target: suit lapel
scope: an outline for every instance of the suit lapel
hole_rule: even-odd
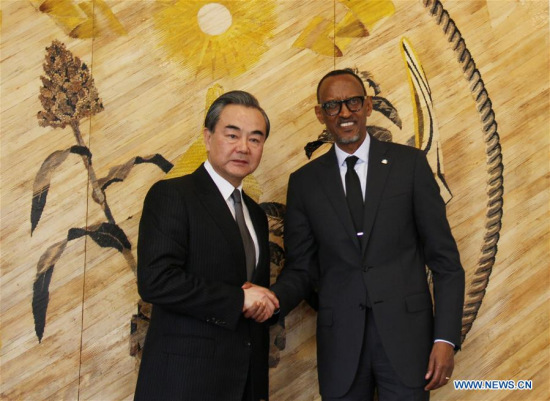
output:
[[[360,244],[355,230],[345,195],[336,155],[334,145],[325,155],[321,156],[319,165],[320,167],[318,176],[320,184],[331,204],[335,213],[353,242],[359,248]]]
[[[238,226],[219,190],[202,164],[193,174],[195,185],[197,195],[207,211],[226,239],[236,262],[237,266],[244,267],[238,274],[243,277],[243,282],[246,281],[246,266],[244,250]]]
[[[365,207],[363,224],[364,234],[361,239],[361,243],[363,254],[365,253],[378,208],[379,207],[383,191],[393,161],[387,156],[387,147],[384,143],[377,140],[371,136],[371,141],[370,145],[365,200]]]

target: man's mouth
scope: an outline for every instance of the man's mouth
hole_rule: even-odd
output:
[[[339,126],[344,128],[349,127],[355,124],[353,121],[346,121],[348,122],[343,122],[338,125],[341,125]]]

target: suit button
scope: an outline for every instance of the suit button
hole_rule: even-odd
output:
[[[361,303],[359,305],[360,310],[364,310],[366,309],[366,305]]]
[[[245,346],[248,348],[252,347],[251,346],[251,342],[249,341],[245,341]]]

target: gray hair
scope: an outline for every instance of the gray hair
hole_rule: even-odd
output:
[[[227,105],[234,104],[256,109],[261,113],[264,118],[266,127],[266,140],[269,135],[270,129],[270,122],[268,117],[264,110],[260,106],[258,100],[248,92],[237,90],[226,93],[217,98],[212,104],[208,110],[205,119],[204,125],[210,132],[214,132],[222,111]]]

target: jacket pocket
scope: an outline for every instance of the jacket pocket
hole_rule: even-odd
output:
[[[431,297],[429,293],[420,293],[409,296],[405,299],[408,312],[417,312],[428,309],[432,309],[432,304]]]
[[[211,358],[214,356],[216,347],[215,340],[211,338],[191,336],[166,335],[163,339],[164,343],[164,351],[169,354],[178,355],[196,358]]]

